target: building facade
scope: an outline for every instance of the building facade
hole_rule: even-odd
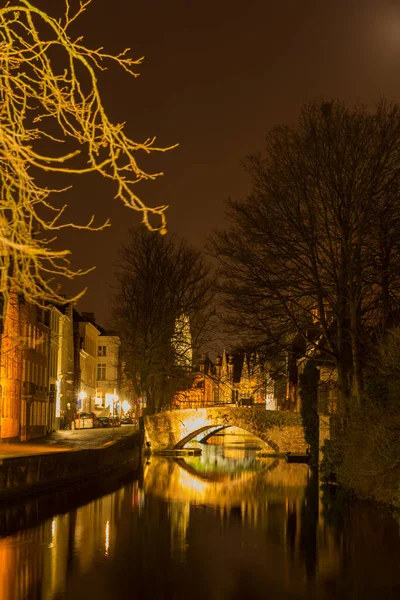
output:
[[[112,414],[120,413],[120,405],[124,400],[121,396],[121,375],[120,352],[120,338],[113,332],[108,332],[100,327],[100,334],[97,341],[97,373],[96,396],[96,408],[101,411],[105,409]]]
[[[17,294],[11,293],[7,307],[2,300],[3,318],[0,322],[1,330],[0,342],[1,346],[0,363],[0,441],[20,440],[21,406],[22,371],[23,335],[23,329],[21,317],[20,302]]]
[[[66,404],[72,401],[73,355],[72,318],[72,308],[67,306],[59,307],[51,306],[44,308],[27,303],[21,296],[11,295],[3,322],[0,340],[1,345],[0,376],[0,439],[23,441],[42,436],[52,431],[66,426]]]
[[[49,407],[48,419],[49,429],[52,431],[59,428],[59,423],[57,423],[56,410],[56,406],[58,382],[58,363],[59,355],[60,333],[60,329],[62,313],[59,309],[54,306],[50,306],[48,310],[49,334],[48,372],[49,382],[49,396],[48,409]]]
[[[274,400],[274,383],[268,375],[267,367],[262,364],[257,355],[240,352],[228,353],[224,350],[222,354],[217,356],[214,362],[206,355],[193,370],[192,386],[188,389],[180,391],[174,396],[174,406],[178,408],[208,407],[212,405],[225,404],[250,405],[262,405],[269,409],[276,409],[276,404]]]
[[[75,309],[73,315],[74,325],[75,347],[77,354],[75,360],[75,384],[76,404],[77,412],[91,413],[95,410],[96,398],[97,351],[99,331],[93,322],[87,318],[92,313],[85,313],[79,314]]]
[[[21,313],[21,322],[24,342],[22,356],[22,389],[21,400],[20,433],[21,440],[28,440],[46,435],[52,428],[49,389],[49,358],[50,342],[49,311],[34,305],[22,302],[20,307]]]
[[[92,313],[78,313],[71,305],[40,307],[27,303],[18,293],[10,296],[0,327],[0,441],[24,441],[43,436],[54,430],[73,428],[75,419],[81,412],[103,414],[121,414],[132,409],[131,394],[121,382],[120,339],[114,332],[106,331],[96,324]]]
[[[55,419],[55,425],[56,429],[63,429],[71,427],[72,407],[74,402],[73,393],[74,357],[73,322],[73,310],[71,305],[66,305],[59,308],[60,313],[59,324],[59,335],[56,390]]]

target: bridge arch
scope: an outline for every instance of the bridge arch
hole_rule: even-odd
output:
[[[209,434],[211,437],[215,432],[228,426],[221,427],[220,429],[216,429],[216,425],[206,425],[190,433],[184,437],[177,443],[174,446],[174,448],[179,449],[183,448],[186,444],[194,439],[199,435],[204,432],[204,433],[212,430]]]
[[[173,448],[180,449],[182,448],[188,443],[199,436],[199,434],[209,431],[209,433],[205,435],[202,441],[204,441],[216,433],[222,430],[236,425],[235,424],[214,425],[206,425],[197,430],[192,432],[180,440]],[[246,430],[248,429],[241,428],[244,432],[254,435],[258,439],[265,450],[271,451],[276,453],[280,453],[281,451],[278,445],[272,440],[268,438],[263,439],[258,435],[252,431]]]
[[[191,409],[167,411],[150,416],[144,418],[145,436],[153,451],[177,448],[181,448],[189,441],[201,433],[215,427],[225,428],[231,426],[236,426],[256,436],[265,447],[277,454],[289,452],[296,453],[305,453],[308,446],[304,437],[304,432],[300,415],[295,413],[269,411],[253,407],[224,406],[200,409]]]
[[[199,440],[201,443],[205,443],[208,439],[214,435],[216,435],[221,431],[230,427],[232,426],[230,425],[224,425],[222,426],[217,426],[208,431],[204,437],[203,437]]]

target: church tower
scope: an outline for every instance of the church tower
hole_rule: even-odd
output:
[[[189,317],[182,313],[175,321],[175,325],[174,334],[171,341],[175,356],[175,363],[179,366],[189,368],[193,367],[192,366],[193,357],[192,342]]]

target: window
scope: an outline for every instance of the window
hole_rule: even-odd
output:
[[[106,353],[106,346],[98,346],[98,356],[104,356],[108,355]]]
[[[106,378],[106,364],[98,364],[97,367],[97,380],[105,380]]]

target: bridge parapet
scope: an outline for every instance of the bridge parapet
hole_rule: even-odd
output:
[[[262,410],[252,407],[223,406],[199,409],[190,409],[167,411],[144,418],[146,441],[150,442],[152,450],[162,450],[174,448],[181,448],[188,442],[199,434],[217,426],[233,426],[238,427],[258,437],[267,451],[278,453],[306,453],[307,445],[305,439],[301,416],[295,413]]]

